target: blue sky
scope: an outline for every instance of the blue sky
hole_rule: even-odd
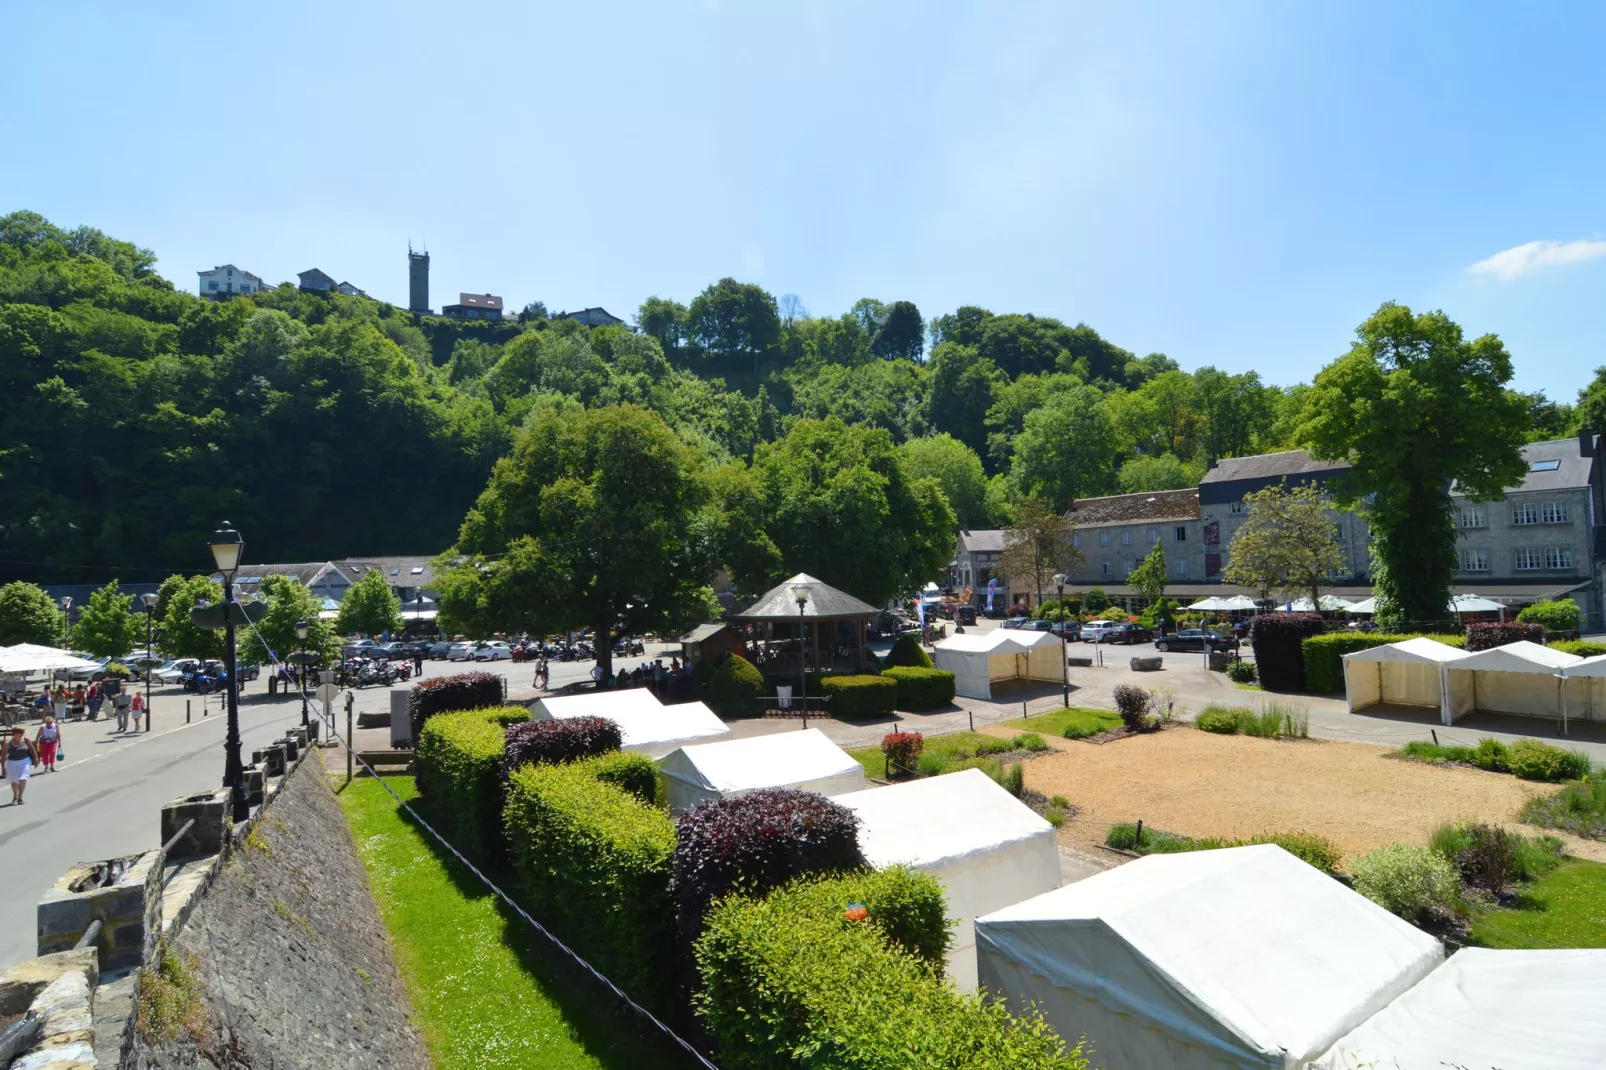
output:
[[[793,4],[662,0],[635,5],[6,4],[7,63],[0,67],[0,211],[29,207],[64,225],[90,224],[157,250],[162,273],[189,289],[198,270],[229,261],[277,282],[315,265],[384,299],[406,301],[406,244],[429,244],[435,307],[468,289],[568,310],[598,303],[627,318],[652,293],[685,301],[725,274],[799,296],[813,314],[839,314],[860,296],[914,300],[928,317],[967,303],[1086,322],[1130,350],[1298,382],[1344,351],[1356,325],[1385,299],[1446,311],[1471,333],[1497,332],[1515,355],[1518,386],[1569,400],[1606,356],[1605,65],[1598,60],[1606,9],[1583,4]]]

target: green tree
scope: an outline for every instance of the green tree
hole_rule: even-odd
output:
[[[1373,572],[1382,615],[1398,614],[1408,621],[1442,618],[1457,564],[1456,532],[1449,487],[1475,500],[1497,500],[1527,472],[1520,450],[1527,428],[1527,411],[1522,399],[1505,387],[1513,372],[1510,356],[1494,334],[1466,341],[1460,328],[1440,312],[1415,315],[1405,307],[1390,302],[1359,327],[1351,350],[1319,373],[1304,405],[1298,436],[1316,458],[1350,461],[1349,477],[1340,487],[1343,502],[1366,498],[1374,555],[1383,567]]]
[[[193,609],[202,604],[216,604],[222,600],[222,586],[205,575],[188,576],[172,575],[163,582],[158,593],[157,615],[160,622],[160,641],[163,652],[168,658],[187,658],[206,659],[221,658],[223,654],[223,631],[204,629],[195,626],[191,617]]]
[[[114,580],[91,594],[88,601],[80,610],[78,620],[72,631],[72,641],[75,647],[98,657],[125,656],[143,636],[142,622],[129,611],[135,596],[119,594],[118,582]]]
[[[1055,510],[1066,510],[1077,497],[1095,496],[1109,492],[1114,481],[1114,444],[1101,393],[1094,387],[1082,387],[1052,395],[1046,403],[1026,416],[1024,429],[1016,440],[1011,475],[1021,495],[1042,498]]]
[[[981,460],[970,447],[946,434],[908,440],[900,448],[906,469],[915,479],[932,478],[941,486],[962,528],[984,528],[989,524],[986,497],[987,484]]]
[[[385,632],[398,631],[402,628],[401,608],[400,601],[390,586],[383,570],[370,568],[346,592],[341,602],[334,628],[342,635],[362,634],[371,636]]]
[[[1053,588],[1053,576],[1057,573],[1074,573],[1083,566],[1083,556],[1074,544],[1075,526],[1069,519],[1040,498],[1026,498],[1015,504],[1013,523],[1004,531],[1004,549],[999,558],[998,573],[1014,582],[1024,578],[1030,581],[1040,602],[1045,592]]]
[[[688,311],[685,305],[667,299],[654,296],[644,301],[637,313],[637,326],[644,333],[658,340],[665,356],[673,361],[678,357],[686,340]]]
[[[994,403],[994,389],[1001,377],[991,362],[981,358],[975,349],[952,343],[943,343],[934,349],[929,367],[929,378],[925,406],[926,424],[933,429],[953,436],[980,456],[987,450],[986,418]]]
[[[1122,464],[1117,477],[1119,488],[1122,493],[1182,489],[1196,485],[1204,473],[1203,465],[1184,462],[1169,453],[1160,456],[1144,455],[1131,458]]]
[[[320,619],[321,600],[294,577],[269,575],[261,581],[261,593],[268,606],[266,616],[254,626],[238,630],[237,646],[241,659],[267,663],[275,659],[284,664],[291,653],[304,649],[319,656],[323,664],[332,663],[340,654],[340,639],[330,621]],[[308,636],[304,643],[296,634],[297,623],[307,621]]]
[[[1167,580],[1167,562],[1162,539],[1156,539],[1150,551],[1127,578],[1128,584],[1136,590],[1151,600],[1159,600],[1163,595]]]
[[[924,350],[924,323],[917,306],[912,302],[900,299],[889,306],[874,333],[871,347],[874,355],[886,359],[897,359],[919,360]]]
[[[686,317],[686,332],[691,342],[705,357],[716,374],[735,375],[750,371],[754,381],[760,377],[762,361],[773,354],[780,340],[780,320],[775,298],[756,284],[742,283],[727,277],[706,289],[691,302]]]
[[[876,604],[916,591],[939,573],[952,555],[955,517],[937,481],[912,477],[887,431],[850,425],[833,419],[795,421],[783,439],[759,449],[753,468],[764,502],[766,532],[780,551],[788,572],[807,572],[870,603]]]
[[[1606,366],[1596,368],[1593,378],[1587,386],[1579,391],[1578,402],[1575,411],[1575,418],[1579,427],[1588,429],[1597,434],[1606,434]]]
[[[54,601],[43,589],[34,584],[17,581],[0,588],[0,645],[8,646],[24,643],[55,647],[61,641],[66,628],[63,614]],[[5,223],[6,217],[0,219],[0,225]]]
[[[717,511],[708,508],[710,492],[698,459],[655,414],[631,405],[582,411],[556,410],[541,413],[507,459],[499,461],[484,492],[463,521],[455,551],[462,559],[441,579],[442,611],[472,634],[507,629],[541,634],[587,627],[594,629],[599,662],[609,672],[615,636],[668,630],[707,609],[707,590],[715,565]]]
[[[1308,597],[1319,607],[1319,589],[1323,581],[1343,568],[1343,556],[1330,513],[1332,502],[1318,486],[1305,482],[1291,488],[1279,483],[1244,496],[1249,513],[1232,538],[1222,581],[1258,591],[1263,602],[1273,590]]]

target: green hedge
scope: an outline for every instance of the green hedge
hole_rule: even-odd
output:
[[[648,805],[654,804],[657,792],[657,767],[651,759],[637,753],[620,752],[578,760],[574,765],[603,782],[612,784]]]
[[[564,766],[525,766],[513,772],[506,787],[505,824],[514,866],[531,910],[613,981],[635,997],[659,1008],[672,1007],[680,997],[674,990],[674,913],[668,891],[675,845],[674,821],[667,814],[613,783],[599,779],[598,765],[619,762],[609,755]]]
[[[529,720],[529,710],[522,707],[503,707],[433,715],[424,723],[416,751],[417,777],[421,791],[429,801],[444,832],[461,849],[479,860],[492,860],[502,855],[502,815],[503,795],[501,771],[507,725]]]
[[[1343,692],[1345,688],[1342,659],[1345,654],[1399,642],[1411,638],[1426,637],[1456,648],[1464,647],[1465,637],[1460,635],[1425,635],[1421,633],[1350,632],[1346,631],[1307,636],[1301,642],[1306,690],[1315,694],[1330,694]]]
[[[898,680],[886,675],[849,675],[822,679],[819,684],[823,694],[831,698],[831,716],[839,718],[865,718],[891,714],[894,710],[899,690]]]
[[[1554,649],[1581,657],[1591,657],[1606,653],[1606,644],[1584,640],[1559,640],[1545,644]]]
[[[892,667],[882,671],[882,676],[896,681],[896,709],[917,712],[941,708],[952,703],[956,695],[955,673],[932,668]]]
[[[864,1070],[928,1067],[980,1070],[1086,1070],[1080,1049],[1067,1053],[1061,1040],[1036,1016],[1012,1017],[1000,1004],[957,993],[943,978],[931,918],[942,910],[942,893],[930,876],[895,870],[796,883],[759,901],[734,895],[714,908],[695,952],[703,987],[693,1000],[704,1026],[719,1045],[721,1065],[732,1070],[779,1070],[801,1066]],[[846,912],[856,902],[869,910],[863,920],[850,920]]]
[[[899,636],[889,651],[885,663],[888,667],[910,667],[930,669],[934,667],[933,661],[921,646],[917,637],[911,633],[906,633]]]

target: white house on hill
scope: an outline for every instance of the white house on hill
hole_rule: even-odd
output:
[[[219,300],[238,294],[251,294],[266,288],[261,278],[232,264],[225,264],[206,271],[199,271],[198,291],[201,296]]]

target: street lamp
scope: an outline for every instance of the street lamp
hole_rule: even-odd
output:
[[[799,647],[800,669],[800,697],[805,718],[807,717],[805,613],[810,594],[808,585],[800,583],[792,585],[790,589],[799,610]]]
[[[237,696],[237,653],[234,614],[234,581],[243,551],[243,537],[225,520],[221,527],[210,538],[210,548],[223,584],[223,609],[225,640],[224,665],[227,681],[226,699],[227,727],[225,750],[224,786],[230,788],[232,820],[238,825],[249,818],[250,807],[245,787]]]
[[[159,597],[153,593],[146,593],[140,596],[147,619],[147,646],[145,652],[145,691],[146,731],[150,731],[152,721],[151,690],[151,679],[155,667],[155,659],[153,655],[153,627],[154,613]]]
[[[1064,592],[1067,576],[1063,573],[1056,573],[1053,577],[1057,589],[1060,636],[1062,643],[1062,654],[1061,659],[1062,669],[1063,705],[1069,709],[1068,670],[1068,639],[1065,632],[1065,617]]]
[[[298,658],[300,673],[300,686],[302,702],[302,721],[303,727],[310,727],[306,686],[308,659],[305,643],[309,633],[309,626],[307,621],[303,619],[297,622],[295,626],[295,633],[302,647]]]

